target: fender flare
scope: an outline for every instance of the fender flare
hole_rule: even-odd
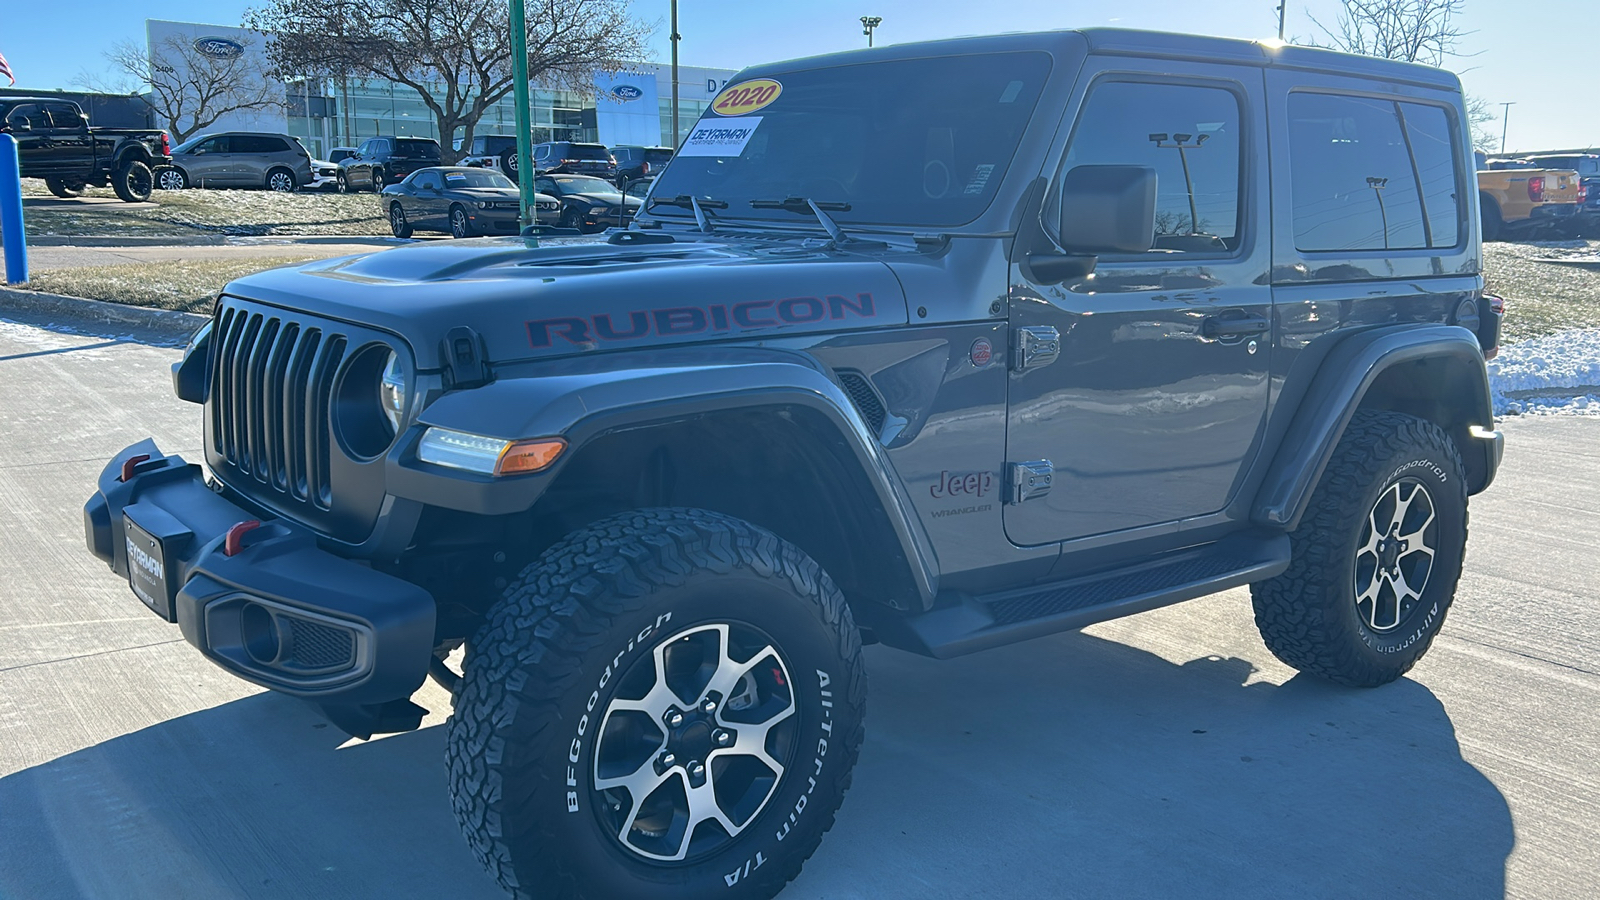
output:
[[[1482,460],[1468,460],[1468,472],[1482,472],[1468,483],[1469,492],[1476,493],[1489,485],[1500,458],[1501,438],[1494,432],[1491,393],[1482,350],[1475,334],[1458,325],[1389,326],[1351,334],[1328,351],[1305,393],[1255,496],[1251,520],[1266,525],[1292,531],[1308,506],[1313,492],[1353,416],[1383,373],[1405,364],[1438,361],[1457,367],[1466,374],[1460,394],[1451,399],[1466,425],[1457,437],[1464,458],[1475,451],[1483,454]],[[1462,435],[1476,440],[1459,442]]]
[[[144,162],[148,165],[153,163],[153,157],[145,146],[136,140],[128,139],[113,155],[110,170],[114,172],[130,159]]]
[[[417,422],[389,453],[386,472],[390,493],[432,505],[491,515],[510,514],[529,510],[586,443],[611,432],[732,410],[799,408],[819,413],[866,479],[891,526],[924,607],[937,595],[939,575],[936,553],[885,450],[862,421],[844,391],[814,359],[799,352],[749,347],[686,347],[564,361],[558,372],[517,377],[509,374],[480,387],[446,393],[421,412]],[[562,436],[570,447],[546,472],[500,479],[436,467],[416,460],[416,446],[427,425],[508,440]]]

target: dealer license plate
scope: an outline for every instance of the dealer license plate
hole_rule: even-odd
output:
[[[125,550],[128,563],[129,583],[134,593],[154,612],[171,621],[172,596],[167,575],[164,550],[161,540],[140,527],[129,517],[124,515]]]

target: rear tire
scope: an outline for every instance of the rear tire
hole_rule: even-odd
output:
[[[298,191],[298,185],[294,173],[284,168],[274,168],[266,174],[264,186],[270,191],[285,193],[292,193]]]
[[[1440,427],[1426,420],[1394,412],[1362,410],[1356,414],[1339,443],[1299,525],[1291,534],[1292,562],[1283,575],[1251,586],[1256,622],[1266,645],[1283,663],[1346,686],[1375,687],[1398,679],[1423,656],[1441,627],[1452,602],[1462,566],[1467,530],[1467,497],[1462,460],[1454,442]]]
[[[74,179],[68,179],[56,176],[50,176],[45,179],[47,186],[51,193],[60,198],[74,198],[82,195],[86,187],[85,181]]]
[[[801,550],[758,527],[717,513],[688,509],[649,509],[623,513],[586,526],[545,552],[508,587],[471,643],[446,737],[451,802],[471,849],[501,885],[518,898],[627,898],[765,900],[793,879],[834,821],[862,740],[865,681],[859,636],[842,596],[827,575]]]
[[[400,239],[409,239],[412,235],[412,227],[407,219],[402,205],[398,202],[393,202],[389,208],[389,220],[393,236]]]
[[[141,160],[128,160],[118,166],[112,178],[112,186],[117,196],[125,202],[145,202],[149,200],[154,188],[154,176],[149,166]]]

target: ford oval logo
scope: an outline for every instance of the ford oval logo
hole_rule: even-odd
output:
[[[218,59],[230,59],[239,57],[244,53],[245,49],[244,45],[234,40],[222,37],[209,36],[196,39],[193,43],[194,49],[203,55]]]
[[[612,96],[619,101],[626,102],[640,99],[644,93],[642,89],[636,86],[630,85],[617,85],[611,89]]]

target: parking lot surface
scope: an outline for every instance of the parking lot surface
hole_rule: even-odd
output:
[[[1409,678],[1373,692],[1334,688],[1279,665],[1256,638],[1247,592],[1236,591],[1072,633],[942,663],[871,647],[868,737],[838,824],[784,898],[1303,897],[1591,898],[1600,896],[1600,618],[1595,549],[1600,540],[1600,419],[1547,417],[1506,421],[1507,456],[1496,485],[1473,501],[1467,569],[1443,636]],[[173,398],[167,368],[178,353],[125,339],[66,334],[0,321],[0,804],[0,898],[182,898],[501,897],[460,840],[445,791],[442,728],[449,698],[430,683],[416,698],[433,711],[420,731],[365,742],[347,739],[296,700],[262,692],[208,664],[84,549],[80,510],[104,461],[127,444],[152,434],[165,451],[199,457],[200,410]]]

